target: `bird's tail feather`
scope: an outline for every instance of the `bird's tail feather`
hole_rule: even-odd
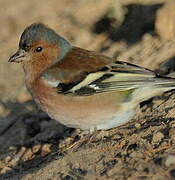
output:
[[[132,95],[133,99],[133,101],[138,103],[146,100],[150,98],[158,95],[164,92],[175,89],[175,79],[171,78],[165,78],[161,77],[163,78],[156,78],[154,82],[149,82],[142,87],[138,88],[134,91]]]
[[[158,88],[162,88],[175,89],[175,78],[163,77],[161,78],[156,78],[154,84],[153,82],[153,86],[157,87]]]

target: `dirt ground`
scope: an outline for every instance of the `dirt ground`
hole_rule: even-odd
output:
[[[0,59],[1,63],[0,68],[0,179],[19,180],[17,179],[30,180],[50,180],[54,179],[69,180],[86,179],[90,180],[97,179],[101,180],[105,179],[154,180],[160,180],[175,179],[175,95],[174,91],[165,93],[140,104],[132,121],[120,127],[105,131],[99,131],[90,141],[86,139],[84,134],[81,130],[67,128],[50,119],[45,113],[38,109],[26,89],[24,83],[24,75],[20,65],[12,64],[8,63],[9,56],[13,54],[18,47],[18,40],[24,28],[34,22],[43,22],[56,30],[59,34],[63,36],[75,45],[83,48],[100,52],[119,60],[126,61],[155,70],[159,73],[167,74],[175,69],[175,13],[174,11],[175,5],[173,1],[169,4],[164,4],[164,0],[119,0],[113,0],[109,1],[105,0],[54,0],[50,1],[46,0],[41,1],[33,0],[28,1],[18,0],[0,0],[0,41],[1,45],[0,52]],[[162,66],[161,62],[166,62]]]

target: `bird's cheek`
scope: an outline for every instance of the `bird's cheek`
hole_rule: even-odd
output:
[[[20,63],[24,64],[27,64],[32,63],[32,59],[33,59],[30,53],[27,53],[25,57],[24,57],[22,62]]]

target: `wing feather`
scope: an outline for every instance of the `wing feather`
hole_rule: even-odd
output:
[[[125,91],[144,87],[149,85],[151,86],[152,85],[162,87],[168,87],[175,86],[174,80],[172,81],[168,78],[158,76],[155,72],[152,71],[145,68],[134,65],[129,63],[118,61],[111,63],[101,68],[96,71],[90,72],[84,72],[84,76],[82,76],[82,79],[73,83],[67,83],[59,82],[56,78],[54,82],[54,77],[55,76],[51,76],[53,79],[49,79],[49,73],[45,78],[45,80],[47,76],[47,81],[51,81],[51,80],[55,88],[56,82],[57,84],[58,93],[62,93],[66,94],[86,96],[98,93],[102,93],[112,91]]]
[[[106,66],[97,72],[88,74],[84,80],[68,91],[66,92],[69,93],[73,93],[79,95],[91,95],[97,93],[107,92],[116,90],[121,91],[128,90],[144,86],[145,84],[146,83],[155,81],[156,74],[152,71],[129,63],[117,61],[116,62]]]

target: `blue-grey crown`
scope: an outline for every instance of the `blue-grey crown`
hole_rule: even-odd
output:
[[[34,23],[25,29],[21,36],[20,40],[19,45],[20,48],[24,49],[31,46],[31,44],[37,41],[44,41],[50,44],[57,44],[61,49],[61,53],[59,57],[59,59],[63,57],[71,48],[71,47],[70,43],[59,35],[53,30],[49,28],[43,24],[39,23]]]

